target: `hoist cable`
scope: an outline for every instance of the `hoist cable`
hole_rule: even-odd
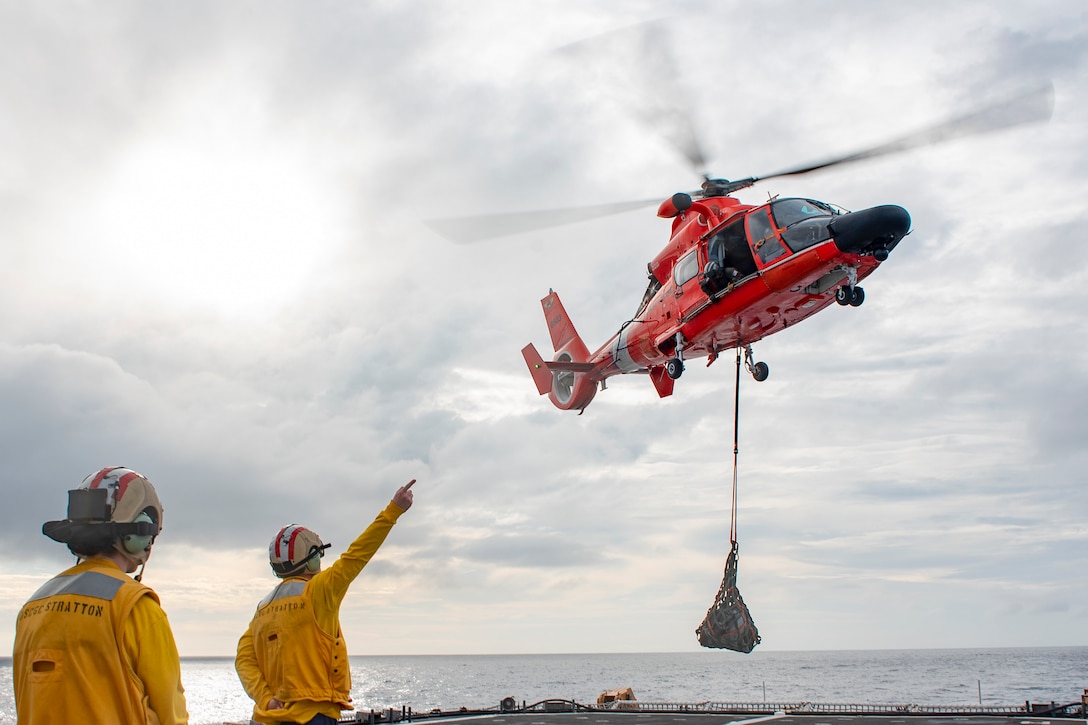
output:
[[[760,641],[760,635],[737,587],[738,552],[737,535],[737,505],[739,442],[739,397],[741,350],[737,347],[734,417],[734,457],[731,518],[730,527],[730,551],[726,559],[722,582],[714,601],[696,632],[700,645],[709,648],[728,649],[748,654]],[[745,362],[749,360],[750,350],[746,349]]]
[[[739,395],[741,360],[741,350],[738,344],[736,358],[734,421],[734,442],[733,453],[734,459],[732,485],[732,501],[730,531],[730,542],[732,546],[737,540],[737,499],[738,477],[739,431]]]

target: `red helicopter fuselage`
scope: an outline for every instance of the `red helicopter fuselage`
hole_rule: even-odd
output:
[[[746,205],[729,195],[693,200],[686,194],[678,194],[662,203],[657,216],[673,219],[669,244],[649,264],[649,286],[635,316],[594,353],[590,354],[554,291],[542,300],[555,352],[555,360],[545,363],[532,344],[522,350],[540,394],[547,393],[558,409],[583,411],[609,376],[647,372],[661,398],[670,395],[687,359],[706,355],[710,365],[723,350],[744,347],[749,368],[758,381],[768,375],[765,363],[751,364],[750,344],[804,320],[837,301],[841,305],[860,305],[865,295],[856,283],[872,274],[909,230],[910,216],[903,208],[889,204],[848,214],[822,202],[806,199],[775,199],[758,206]]]

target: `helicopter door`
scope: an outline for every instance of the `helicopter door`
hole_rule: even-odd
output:
[[[747,216],[749,242],[760,267],[764,268],[789,253],[779,240],[770,218],[768,208],[762,208],[752,213]]]
[[[727,225],[711,237],[708,244],[708,262],[712,260],[717,262],[724,268],[731,267],[737,269],[740,279],[756,273],[756,268],[750,246],[745,236],[744,219],[739,219]]]
[[[685,317],[691,310],[705,300],[705,296],[701,294],[699,285],[693,282],[700,272],[699,249],[693,249],[686,255],[678,260],[673,269],[673,280],[675,284],[675,299],[677,303],[677,312],[681,318]]]

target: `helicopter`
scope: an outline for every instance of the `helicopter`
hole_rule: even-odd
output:
[[[743,351],[745,368],[757,382],[769,378],[769,365],[754,359],[753,344],[801,322],[833,305],[858,307],[866,300],[860,284],[881,266],[912,229],[909,211],[889,203],[853,212],[815,198],[774,198],[757,205],[743,203],[732,195],[768,179],[798,175],[960,138],[1051,118],[1054,88],[1049,82],[1036,89],[865,150],[763,176],[731,180],[706,177],[698,190],[677,193],[659,203],[657,217],[672,220],[669,242],[648,264],[648,285],[633,317],[593,353],[585,345],[556,292],[550,290],[541,303],[555,355],[547,362],[531,342],[521,351],[537,390],[561,410],[583,411],[613,375],[647,374],[660,398],[670,396],[688,361],[705,355],[709,366],[727,349]],[[646,200],[572,209],[444,219],[428,222],[433,229],[455,241],[472,241],[612,214],[657,202]]]
[[[753,360],[752,343],[798,323],[832,304],[859,306],[864,302],[864,290],[858,283],[873,272],[910,231],[910,214],[898,205],[883,205],[848,214],[827,203],[811,199],[787,198],[752,207],[722,193],[716,180],[710,180],[699,200],[682,191],[661,203],[657,216],[674,220],[671,241],[648,266],[649,284],[634,317],[592,355],[586,348],[554,290],[542,300],[556,359],[546,363],[532,343],[521,350],[540,395],[547,394],[558,409],[583,411],[609,376],[647,372],[660,398],[670,396],[684,369],[684,360],[706,355],[709,365],[725,350],[743,347],[746,370],[760,383],[769,377],[769,365]]]

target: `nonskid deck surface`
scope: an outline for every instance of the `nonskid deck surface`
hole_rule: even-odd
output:
[[[518,708],[511,698],[507,698],[498,709],[413,712],[410,708],[354,713],[355,718],[340,721],[385,725],[415,721],[436,720],[446,723],[453,721],[467,725],[753,725],[765,723],[769,725],[1013,725],[1088,725],[1088,705],[1083,703],[1059,704],[1055,703],[1000,706],[945,706],[794,703],[788,704],[743,704],[703,703],[685,704],[649,703],[629,701],[602,707],[587,706],[564,700],[549,700]]]
[[[705,703],[675,704],[626,702],[610,707],[594,707],[561,700],[543,701],[527,707],[507,706],[513,699],[508,697],[497,709],[461,709],[417,712],[406,706],[398,709],[345,712],[339,723],[365,723],[369,725],[408,725],[413,722],[467,725],[1088,725],[1088,704],[1026,704],[1017,706],[944,706],[798,703],[775,705]],[[228,722],[223,725],[248,725]]]
[[[720,725],[750,723],[765,723],[777,725],[966,725],[1010,725],[1010,716],[990,715],[848,715],[780,714],[754,718],[748,715],[724,714],[691,714],[595,712],[591,713],[523,713],[483,716],[488,725]],[[1047,723],[1051,720],[1020,717],[1015,723]],[[1061,717],[1061,723],[1077,722]]]

